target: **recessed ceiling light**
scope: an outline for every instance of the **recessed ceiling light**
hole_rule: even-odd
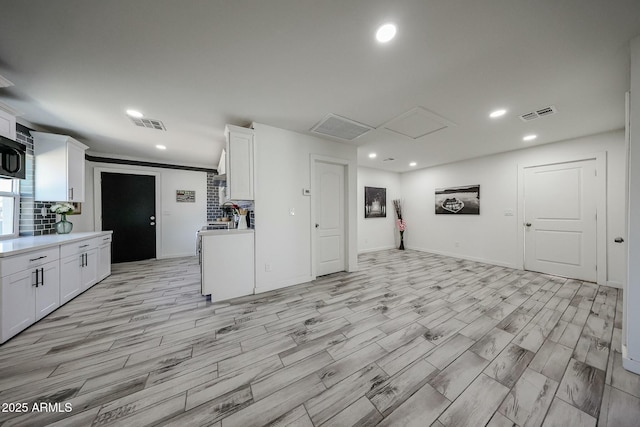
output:
[[[369,156],[369,158],[373,158],[372,159],[377,157],[377,154],[375,153],[370,153]]]
[[[410,163],[409,164],[410,167],[414,167],[418,164],[416,162],[412,162]]]
[[[163,145],[156,145],[156,148],[160,150],[166,150],[167,147]]]
[[[376,33],[376,38],[378,42],[383,43],[387,43],[395,37],[396,33],[396,26],[390,22],[379,27]]]
[[[137,118],[142,118],[143,116],[144,115],[140,112],[136,110],[128,109],[130,110],[126,110],[126,114],[132,117]]]
[[[523,141],[531,141],[536,139],[538,135],[532,134],[523,137]]]
[[[497,118],[503,116],[506,112],[506,110],[504,109],[501,109],[491,112],[489,116],[492,118]]]

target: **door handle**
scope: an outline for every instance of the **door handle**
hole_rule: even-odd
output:
[[[319,228],[319,224],[316,223],[315,226],[315,228]]]
[[[617,243],[623,243],[624,241],[625,240],[621,237],[618,237],[614,239],[614,242]]]
[[[530,227],[533,225],[530,223],[526,223],[525,225],[526,227]]]
[[[151,217],[150,215],[150,220],[153,220],[151,221],[155,220],[155,216],[153,214]]]
[[[150,222],[150,225],[153,226],[155,225],[155,222],[151,221],[153,222]]]

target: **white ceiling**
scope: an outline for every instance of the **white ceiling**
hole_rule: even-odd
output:
[[[91,147],[91,152],[193,166],[216,167],[223,143],[224,124],[245,125],[253,121],[305,133],[330,112],[376,128],[419,105],[456,125],[415,140],[378,128],[351,142],[358,145],[359,164],[398,172],[410,170],[409,161],[417,161],[418,168],[621,128],[624,120],[624,94],[629,84],[629,40],[640,33],[640,0],[429,0],[401,1],[363,0],[134,0],[26,0],[0,2],[0,74],[16,85],[0,90],[0,101],[23,112],[22,121],[72,135]],[[128,108],[140,109],[148,118],[163,120],[167,132],[135,127],[123,113]],[[398,25],[398,36],[388,45],[380,45],[373,39],[377,26],[390,20]],[[517,115],[553,104],[559,113],[525,124]],[[502,119],[490,120],[487,115],[499,106],[509,111]],[[524,143],[521,138],[529,132],[540,135],[534,143]],[[163,152],[154,148],[157,143],[169,147]],[[372,161],[367,155],[374,150],[379,156]]]

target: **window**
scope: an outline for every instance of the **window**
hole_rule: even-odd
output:
[[[18,236],[18,221],[20,200],[19,185],[19,179],[0,178],[0,239],[13,238]]]

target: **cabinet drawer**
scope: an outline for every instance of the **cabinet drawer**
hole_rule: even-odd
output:
[[[59,249],[57,246],[52,248],[39,250],[16,256],[6,258],[0,261],[0,271],[2,276],[14,274],[21,271],[30,269],[52,261],[55,261],[59,259]]]
[[[60,248],[60,258],[64,258],[68,256],[82,253],[97,247],[97,239],[87,239],[85,240],[79,241],[63,245]]]
[[[93,239],[95,242],[95,246],[101,246],[112,242],[112,234],[108,234],[108,235],[101,236]]]

